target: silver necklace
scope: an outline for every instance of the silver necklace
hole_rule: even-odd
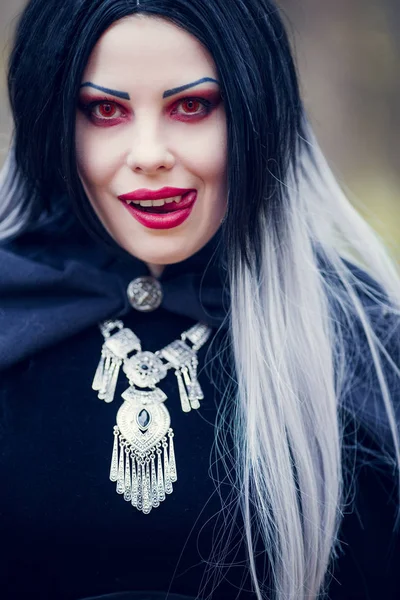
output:
[[[197,352],[207,341],[212,331],[208,326],[198,323],[183,333],[181,337],[155,353],[142,351],[140,339],[119,320],[108,320],[99,325],[104,338],[100,361],[95,374],[92,386],[100,399],[108,403],[113,401],[121,365],[130,386],[122,395],[124,401],[117,414],[109,480],[116,482],[116,490],[123,498],[145,514],[149,514],[152,508],[156,508],[173,490],[173,484],[177,479],[177,473],[173,440],[174,434],[170,424],[170,415],[164,404],[168,396],[156,386],[167,374],[169,369],[175,369],[182,410],[186,412],[200,408],[200,402],[204,397],[197,376],[198,359]]]

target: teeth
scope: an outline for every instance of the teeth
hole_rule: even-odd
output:
[[[166,198],[168,199],[148,200],[135,201],[126,200],[127,204],[131,204],[140,205],[144,207],[150,207],[152,206],[159,207],[172,202],[178,203],[182,200],[182,196],[175,196],[177,197]]]

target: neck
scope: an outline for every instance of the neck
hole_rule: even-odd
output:
[[[150,272],[153,277],[158,278],[162,273],[165,267],[164,265],[160,265],[151,263],[146,263],[147,267],[149,268]]]

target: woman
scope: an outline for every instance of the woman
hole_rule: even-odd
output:
[[[2,494],[3,586],[5,597],[80,598],[139,591],[142,597],[172,598],[175,593],[200,598],[316,599],[326,591],[329,598],[394,598],[398,592],[399,535],[395,527],[399,492],[399,276],[382,243],[341,193],[307,125],[287,40],[276,6],[268,0],[139,0],[31,0],[20,20],[9,68],[9,90],[15,125],[13,147],[2,175],[2,346]]]

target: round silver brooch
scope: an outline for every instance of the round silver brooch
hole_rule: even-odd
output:
[[[135,279],[128,284],[127,294],[130,304],[137,310],[143,312],[150,312],[156,310],[161,304],[163,296],[161,284],[154,277],[148,276],[144,276]]]

